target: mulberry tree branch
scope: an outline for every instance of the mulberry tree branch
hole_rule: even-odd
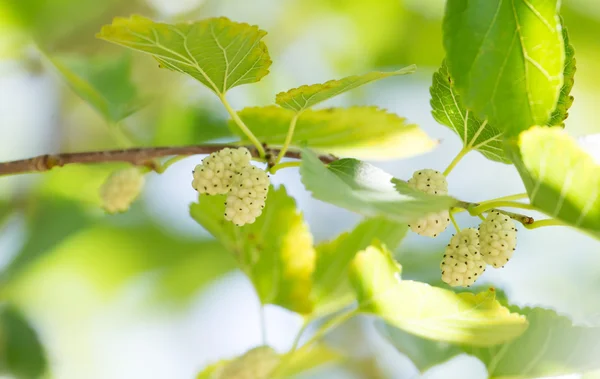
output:
[[[200,154],[209,154],[227,147],[234,148],[241,146],[227,144],[216,144],[212,145],[198,145],[167,147],[148,147],[98,151],[41,155],[31,158],[6,162],[0,162],[0,176],[37,172],[43,172],[48,171],[55,167],[60,167],[70,164],[88,164],[112,162],[122,162],[144,167],[158,172],[162,171],[160,166],[154,159],[171,156],[188,156]],[[320,160],[325,163],[330,163],[338,159],[331,155],[320,155]],[[297,151],[285,151],[285,157],[299,159],[302,155]],[[260,154],[255,146],[245,146],[254,157],[260,158]],[[279,149],[266,148],[267,156],[277,156]]]
[[[515,220],[526,226],[534,223],[534,219],[533,217],[494,208],[484,210],[484,212],[498,212],[507,216],[514,220]],[[459,201],[456,206],[465,210],[469,212],[471,215],[476,216],[483,212],[473,212],[473,210],[481,204],[462,201]]]

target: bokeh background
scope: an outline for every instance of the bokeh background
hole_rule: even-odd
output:
[[[444,0],[0,0],[0,162],[41,154],[122,147],[125,136],[70,88],[59,68],[65,66],[84,76],[106,71],[121,73],[100,80],[105,87],[144,107],[119,123],[125,134],[141,146],[190,144],[230,139],[225,111],[211,93],[197,82],[172,72],[158,69],[154,60],[95,39],[94,34],[114,17],[136,13],[169,22],[220,16],[255,24],[270,32],[265,39],[274,62],[269,75],[259,83],[236,88],[229,95],[234,108],[272,104],[277,91],[376,69],[390,70],[417,63],[419,73],[371,84],[323,105],[375,104],[404,116],[443,143],[429,154],[405,160],[375,163],[397,177],[408,178],[415,169],[429,167],[442,170],[460,149],[460,141],[451,131],[435,123],[429,112],[429,89],[431,76],[443,59],[441,28]],[[0,302],[17,308],[28,324],[4,324],[4,337],[12,331],[23,346],[17,358],[25,378],[44,362],[30,341],[35,330],[45,350],[48,368],[44,378],[69,379],[191,378],[208,363],[238,355],[261,343],[259,304],[250,283],[235,267],[234,261],[187,213],[196,195],[190,185],[191,171],[202,157],[191,157],[179,162],[162,175],[149,174],[143,195],[127,214],[108,216],[99,209],[98,187],[117,165],[77,166],[58,169],[49,173],[0,178]],[[546,228],[521,232],[516,257],[502,270],[488,270],[480,283],[504,290],[511,304],[548,306],[584,325],[600,325],[600,244],[588,237],[568,229]],[[462,356],[422,374],[378,333],[373,319],[357,318],[327,336],[327,342],[350,358],[302,376],[306,378],[486,378],[484,366],[474,358]],[[563,15],[576,50],[577,68],[574,105],[566,125],[575,137],[599,131],[600,75],[600,10],[596,0],[564,0]],[[525,191],[514,167],[487,161],[477,153],[470,153],[449,177],[451,194],[474,201]],[[273,182],[285,185],[297,201],[317,241],[325,240],[353,227],[361,217],[311,199],[300,183],[296,168],[279,171]],[[450,231],[434,241],[410,234],[397,252],[405,277],[439,283],[439,259]],[[267,342],[282,352],[288,348],[302,321],[300,317],[276,307],[266,306]],[[458,219],[466,228],[477,221],[465,216]],[[7,363],[0,347],[0,364]]]

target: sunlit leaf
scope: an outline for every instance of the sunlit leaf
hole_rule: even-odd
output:
[[[367,159],[385,159],[409,157],[429,151],[437,144],[415,125],[407,124],[405,119],[381,109],[369,106],[368,107],[334,108],[319,110],[306,110],[299,116],[291,144],[292,147],[308,147],[318,152]],[[266,107],[253,107],[244,109],[239,113],[242,119],[259,140],[271,146],[283,146],[291,121],[297,115],[295,111],[275,106]],[[243,133],[232,123],[232,131],[244,139]]]
[[[44,349],[36,332],[25,318],[23,314],[11,305],[4,304],[0,306],[0,373],[4,373],[17,379],[37,379],[46,371],[47,361]]]
[[[458,293],[413,281],[401,280],[399,267],[385,247],[380,245],[373,245],[357,254],[351,265],[350,276],[357,295],[360,311],[378,316],[390,324],[411,333],[428,339],[479,346],[489,346],[507,342],[521,335],[527,328],[527,320],[522,316],[511,312],[497,301],[493,290],[477,294],[467,293]]]
[[[315,259],[312,236],[302,216],[297,209],[294,199],[287,194],[285,189],[282,185],[277,190],[270,188],[263,214],[252,224],[239,227],[224,219],[224,196],[200,196],[199,203],[192,204],[190,210],[191,216],[214,236],[232,253],[255,286],[262,302],[279,305],[299,313],[310,313],[313,307],[310,297]]]
[[[502,132],[486,121],[480,119],[472,112],[465,108],[462,102],[461,96],[456,91],[444,60],[441,67],[433,76],[433,82],[430,89],[431,99],[432,115],[439,123],[448,127],[454,131],[461,139],[465,148],[476,150],[480,151],[486,158],[503,163],[510,163],[510,161],[505,155],[503,148]]]
[[[266,45],[261,40],[267,33],[256,26],[234,22],[224,17],[207,19],[195,22],[171,24],[159,23],[138,15],[127,18],[114,18],[112,25],[105,25],[97,37],[129,48],[150,54],[157,59],[162,67],[190,75],[201,82],[217,94],[223,94],[233,87],[258,81],[268,74],[271,63]]]
[[[323,344],[319,343],[304,345],[295,351],[290,360],[280,372],[278,369],[278,376],[282,378],[288,378],[319,367],[325,365],[340,362],[344,357],[342,354]]]
[[[108,121],[114,123],[120,121],[138,110],[146,104],[147,100],[140,98],[135,85],[131,82],[131,59],[129,53],[114,57],[108,56],[98,56],[94,58],[88,58],[77,56],[57,56],[50,59],[71,89],[99,113]]]
[[[371,72],[366,74],[351,76],[336,80],[332,80],[322,84],[306,85],[276,94],[276,103],[284,108],[290,109],[297,112],[300,112],[324,101],[351,90],[374,81],[394,76],[410,74],[415,72],[416,66],[413,65],[396,71],[386,72]]]
[[[393,177],[384,171],[369,164],[355,159],[342,159],[325,166],[314,153],[304,150],[300,171],[303,183],[316,199],[368,216],[382,216],[398,222],[410,222],[428,213],[450,208],[456,203],[456,199],[446,196],[436,196],[408,191],[403,194],[396,190],[392,181]]]
[[[588,154],[560,127],[536,127],[521,134],[518,143],[514,142],[507,146],[523,180],[532,204],[540,210],[552,217],[557,218],[572,226],[576,227],[600,239],[600,165]]]
[[[421,371],[442,363],[459,354],[466,353],[479,358],[485,365],[491,378],[537,378],[579,373],[600,368],[600,362],[596,359],[600,353],[600,328],[575,326],[565,317],[557,315],[554,311],[540,308],[528,309],[513,308],[514,310],[526,316],[530,326],[521,336],[505,344],[484,348],[443,344],[421,338],[401,331],[392,327],[387,328],[386,335],[397,349],[411,358]]]
[[[564,44],[558,12],[560,0],[505,1],[501,0],[448,0],[444,21],[444,44],[447,54],[447,61],[450,74],[465,106],[475,112],[477,116],[512,136],[534,125],[543,125],[547,123],[556,106],[563,83],[563,72],[565,59]]]
[[[355,296],[348,280],[348,269],[351,262],[357,252],[364,249],[376,240],[381,242],[391,249],[397,248],[405,236],[408,229],[407,224],[389,220],[382,217],[378,217],[370,219],[366,219],[359,224],[350,232],[340,234],[337,238],[330,241],[321,243],[316,246],[317,258],[315,270],[313,277],[313,296],[315,303],[315,312],[323,314],[331,313],[348,305],[355,300]]]
[[[576,68],[575,50],[571,44],[567,28],[564,25],[564,20],[562,23],[562,32],[565,48],[565,60],[563,73],[564,77],[563,85],[561,89],[557,105],[550,118],[548,125],[564,126],[564,122],[568,116],[568,111],[573,103],[574,99],[571,95],[571,91],[573,87]]]
[[[250,350],[244,354],[230,361],[220,368],[214,370],[210,376],[200,376],[197,378],[226,379],[238,379],[246,377],[256,379],[267,379],[271,378],[271,374],[278,365],[280,361],[280,357],[275,350],[267,346],[260,346]]]

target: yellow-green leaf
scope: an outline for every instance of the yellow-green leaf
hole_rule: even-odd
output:
[[[305,85],[282,92],[276,95],[276,103],[284,108],[300,112],[317,104],[368,83],[389,77],[414,73],[416,69],[416,65],[412,65],[399,70],[388,72],[382,72],[378,71],[360,75],[349,76],[338,80],[332,80],[322,84]]]
[[[324,344],[317,343],[315,344],[304,345],[295,351],[288,362],[284,365],[282,369],[277,371],[277,378],[289,378],[315,368],[328,364],[335,363],[341,361],[344,357],[341,353],[334,350]]]
[[[408,227],[406,223],[398,222],[381,217],[375,217],[361,222],[350,232],[340,234],[333,240],[321,243],[316,246],[317,258],[315,270],[313,277],[313,297],[315,304],[315,312],[321,314],[331,313],[348,305],[356,299],[348,279],[348,268],[357,252],[366,248],[376,240],[381,242],[391,249],[397,248],[405,237]]]
[[[301,214],[297,210],[294,199],[287,194],[285,189],[282,185],[277,190],[270,188],[263,214],[252,224],[239,227],[224,219],[224,196],[200,196],[199,203],[192,204],[190,210],[192,217],[221,242],[236,258],[242,268],[250,278],[256,288],[262,302],[279,305],[296,312],[305,314],[311,312],[313,307],[310,297],[312,285],[312,275],[315,263],[315,253],[312,236]]]
[[[511,312],[495,299],[495,291],[491,290],[477,294],[467,293],[457,293],[418,282],[401,280],[399,267],[384,246],[373,245],[358,253],[351,264],[350,277],[358,297],[360,311],[378,316],[390,324],[416,335],[433,340],[478,346],[488,346],[500,344],[512,340],[527,330],[527,320],[522,316]]]
[[[162,67],[190,75],[201,82],[217,94],[223,94],[235,86],[256,82],[268,74],[271,62],[266,45],[261,40],[267,33],[256,26],[234,22],[224,17],[207,19],[195,22],[171,24],[159,23],[138,15],[127,18],[115,18],[112,24],[104,26],[97,37],[129,48],[150,54],[157,59]]]
[[[335,108],[320,110],[306,110],[298,118],[291,146],[296,148],[307,147],[319,152],[371,160],[409,157],[429,151],[438,144],[432,140],[416,125],[408,124],[404,118],[376,107],[366,106],[365,107]],[[259,140],[274,147],[283,145],[292,119],[296,116],[296,112],[276,106],[254,107],[244,109],[239,113],[242,119]],[[245,137],[236,125],[231,123],[232,131],[243,139]]]
[[[593,157],[581,148],[574,139],[567,134],[561,127],[535,127],[520,134],[518,142],[512,140],[507,144],[507,148],[523,180],[529,196],[531,204],[548,215],[580,229],[600,239],[600,165],[594,161]]]

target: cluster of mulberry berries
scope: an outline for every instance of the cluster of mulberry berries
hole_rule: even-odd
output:
[[[225,219],[239,226],[253,223],[261,214],[265,204],[270,183],[268,173],[250,164],[251,153],[245,148],[225,148],[203,159],[202,163],[196,166],[193,173],[192,187],[202,194],[212,195],[227,194],[225,214]]]
[[[489,213],[478,229],[470,228],[460,231],[452,237],[445,250],[441,264],[442,280],[451,286],[471,286],[483,273],[488,265],[498,268],[503,267],[510,260],[516,247],[516,228],[514,223],[508,216],[496,211]],[[433,195],[446,195],[448,191],[448,184],[444,175],[437,171],[429,169],[423,169],[415,172],[407,184],[412,188]],[[440,212],[428,214],[409,225],[412,231],[424,236],[435,237],[444,231],[450,223],[450,217],[448,209]]]
[[[516,228],[514,222],[507,216],[498,212],[490,212],[477,230],[471,228],[462,230],[453,236],[445,251],[441,265],[442,275],[442,280],[451,286],[470,286],[478,279],[485,270],[486,264],[498,268],[503,267],[510,260],[516,247]]]

